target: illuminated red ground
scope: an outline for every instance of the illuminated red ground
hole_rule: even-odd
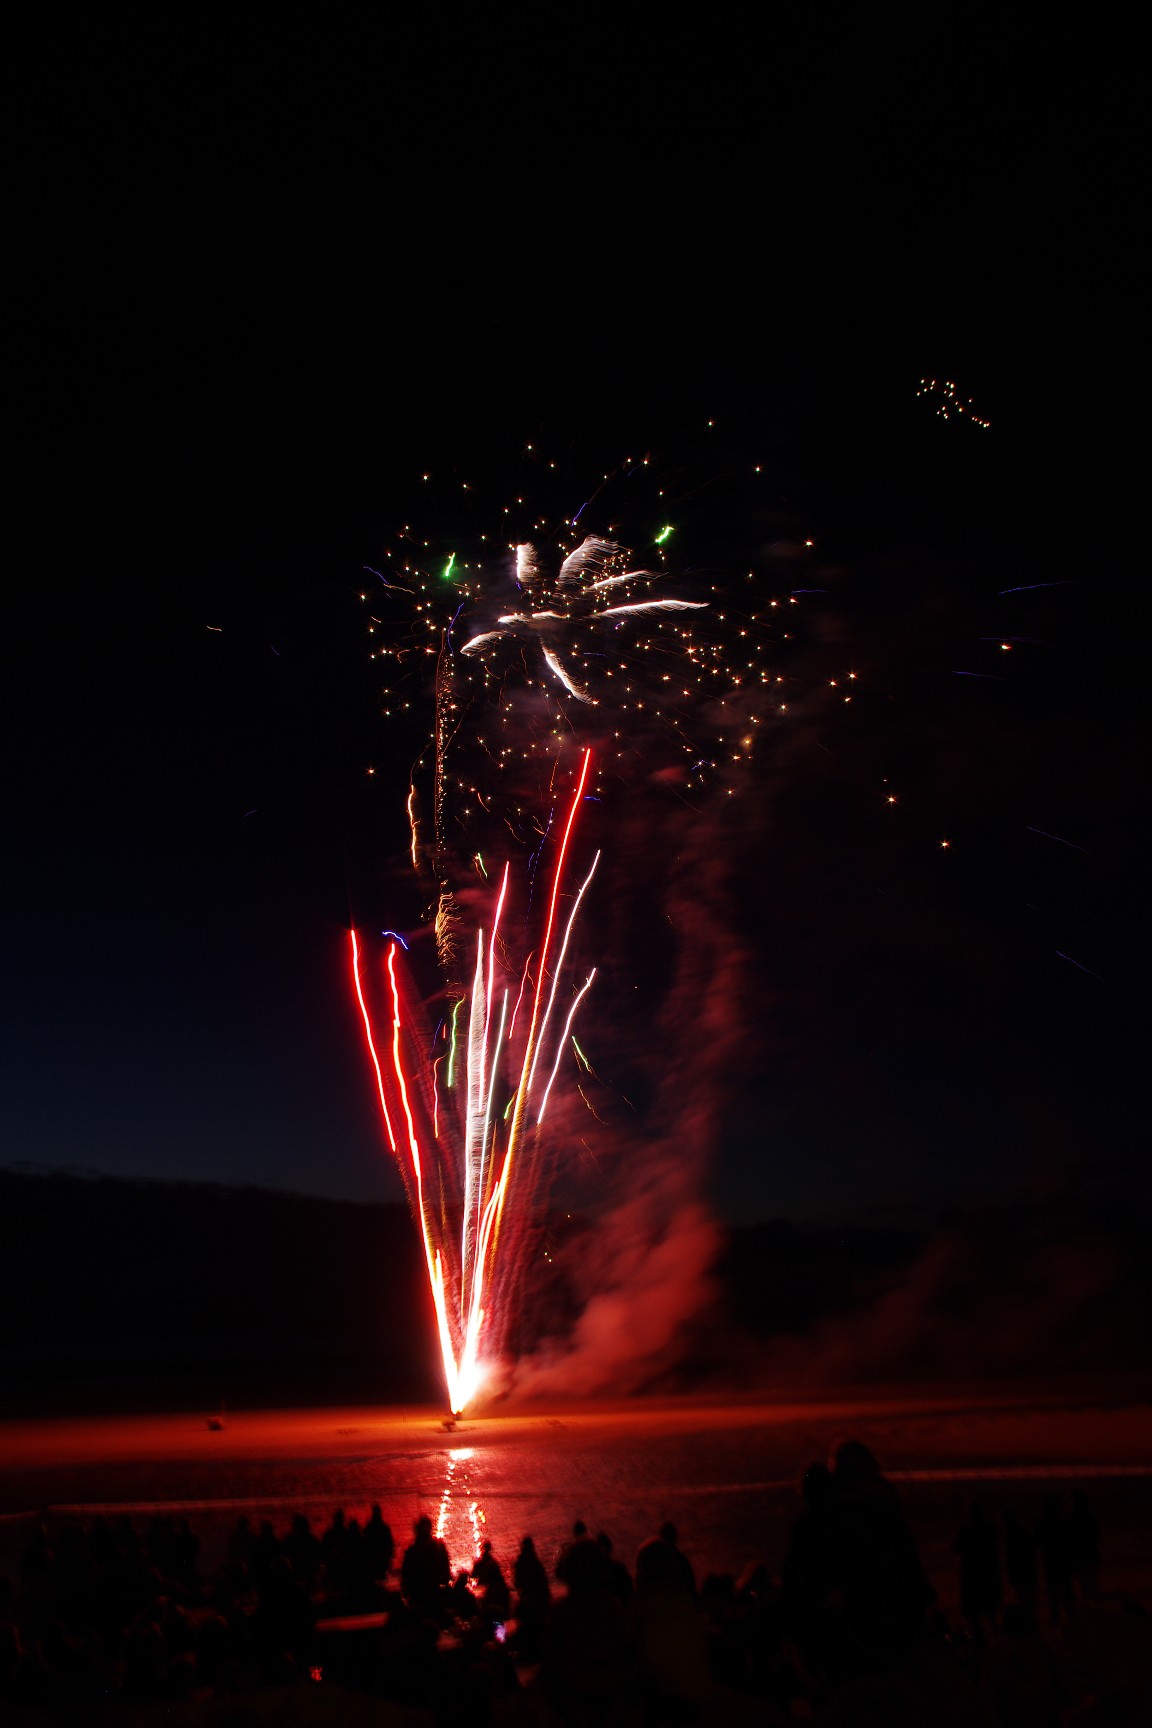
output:
[[[665,1517],[673,1517],[699,1570],[738,1570],[754,1558],[778,1565],[797,1506],[793,1485],[803,1466],[848,1432],[865,1440],[899,1484],[944,1602],[954,1596],[951,1540],[972,1494],[1032,1517],[1052,1490],[1075,1485],[1086,1490],[1102,1521],[1104,1588],[1127,1590],[1152,1604],[1152,1407],[996,1394],[893,1394],[796,1402],[589,1403],[475,1417],[446,1433],[436,1411],[359,1408],[228,1413],[222,1430],[210,1430],[205,1413],[0,1423],[0,1565],[8,1566],[34,1511],[87,1515],[102,1507],[185,1509],[204,1539],[203,1562],[210,1567],[232,1521],[242,1511],[280,1527],[295,1510],[324,1523],[338,1504],[360,1517],[378,1500],[402,1543],[420,1510],[438,1517],[456,1562],[469,1563],[481,1536],[489,1535],[506,1561],[529,1531],[545,1553],[560,1545],[574,1517],[608,1530],[626,1558]]]

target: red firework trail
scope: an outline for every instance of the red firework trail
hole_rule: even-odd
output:
[[[437,1051],[425,1026],[394,935],[390,937],[378,986],[392,1038],[378,1040],[362,973],[360,943],[351,932],[353,975],[388,1143],[401,1170],[421,1235],[451,1408],[457,1414],[472,1402],[486,1375],[485,1344],[502,1329],[492,1322],[515,1277],[513,1230],[510,1226],[517,1199],[530,1200],[532,1183],[516,1180],[535,1143],[577,1008],[592,984],[593,970],[575,990],[568,974],[568,952],[576,918],[599,861],[598,851],[577,888],[570,883],[572,841],[591,772],[591,750],[584,750],[555,857],[543,931],[517,978],[500,931],[512,892],[505,864],[489,931],[478,929],[471,991],[457,1001],[444,1036],[449,1049]],[[467,1004],[462,1084],[458,1082],[458,1020],[461,1003]],[[443,1098],[436,1069],[448,1055]],[[562,993],[569,1002],[557,1012]]]

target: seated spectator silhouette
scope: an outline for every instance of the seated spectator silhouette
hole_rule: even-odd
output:
[[[492,1625],[506,1623],[510,1616],[511,1608],[510,1592],[502,1569],[494,1553],[491,1541],[486,1539],[482,1545],[482,1551],[472,1568],[471,1578],[481,1588],[481,1600],[485,1618]]]
[[[451,1582],[451,1570],[447,1549],[443,1541],[433,1536],[431,1519],[422,1514],[414,1524],[414,1540],[404,1552],[401,1569],[401,1590],[405,1601],[416,1615],[439,1620],[442,1614],[445,1594]]]

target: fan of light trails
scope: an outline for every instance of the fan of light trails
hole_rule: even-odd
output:
[[[580,874],[572,868],[573,838],[591,778],[591,749],[584,749],[552,857],[550,888],[535,921],[527,920],[533,947],[518,967],[511,959],[516,942],[508,934],[513,913],[526,925],[527,905],[516,907],[507,863],[493,900],[490,927],[477,929],[471,983],[430,1039],[401,955],[402,942],[391,932],[376,981],[367,978],[359,940],[351,933],[353,976],[374,1072],[386,1136],[403,1175],[422,1239],[451,1409],[458,1414],[472,1401],[484,1378],[483,1345],[500,1334],[491,1317],[508,1293],[515,1271],[513,1209],[530,1199],[536,1163],[531,1154],[578,1006],[593,982],[594,970],[577,985],[569,976],[568,958],[573,928],[598,864],[598,851]]]

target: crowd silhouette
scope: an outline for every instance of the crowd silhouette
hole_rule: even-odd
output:
[[[0,1577],[0,1720],[39,1722],[176,1702],[211,1721],[221,1700],[260,1696],[272,1688],[317,1684],[370,1696],[408,1722],[532,1725],[548,1728],[661,1728],[693,1723],[944,1724],[946,1728],[1081,1728],[1148,1721],[1148,1621],[1135,1603],[1099,1598],[1099,1530],[1085,1494],[1051,1494],[1033,1528],[1007,1508],[997,1517],[978,1499],[969,1506],[954,1540],[961,1617],[950,1626],[941,1612],[898,1493],[866,1446],[849,1439],[806,1470],[779,1577],[759,1562],[739,1576],[711,1574],[700,1580],[670,1521],[640,1545],[631,1569],[616,1555],[610,1537],[578,1522],[549,1567],[526,1534],[508,1572],[486,1539],[469,1570],[453,1574],[448,1549],[422,1514],[401,1557],[378,1504],[363,1522],[338,1509],[320,1535],[299,1512],[280,1535],[270,1520],[236,1519],[220,1568],[205,1576],[197,1536],[186,1518],[156,1514],[142,1526],[128,1516],[36,1525],[13,1577]]]

